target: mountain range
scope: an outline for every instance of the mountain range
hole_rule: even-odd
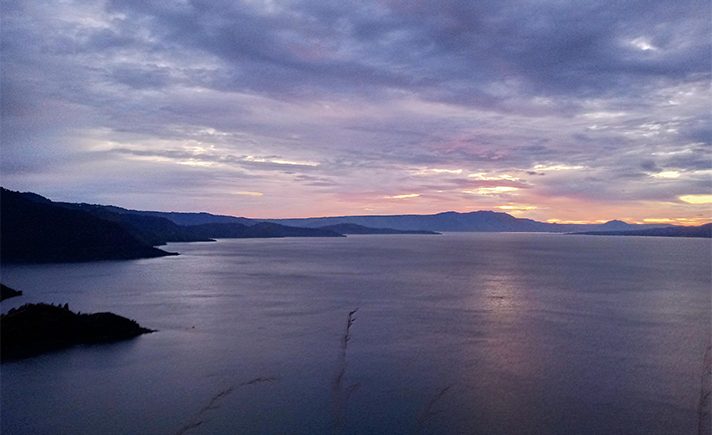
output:
[[[22,193],[0,189],[0,262],[69,262],[103,260],[116,260],[157,257],[178,254],[164,251],[155,247],[171,242],[211,241],[215,238],[320,237],[343,237],[343,234],[328,230],[290,227],[274,223],[248,221],[251,225],[244,225],[238,218],[228,219],[224,217],[199,213],[180,214],[178,218],[190,222],[204,222],[199,225],[180,225],[156,212],[135,212],[111,206],[55,202],[34,193]],[[164,213],[175,218],[174,213]]]
[[[186,213],[131,210],[118,207],[82,204],[74,204],[86,208],[99,208],[123,215],[135,215],[165,218],[178,225],[193,226],[202,224],[235,223],[251,226],[261,222],[268,222],[291,227],[308,228],[334,229],[336,225],[348,224],[361,226],[372,230],[381,229],[391,231],[470,232],[554,232],[559,233],[593,231],[630,231],[651,228],[667,227],[671,224],[631,224],[618,220],[613,220],[600,224],[562,224],[541,222],[530,219],[517,218],[504,212],[480,211],[461,213],[452,211],[428,215],[391,215],[322,217],[287,219],[255,219],[205,213]],[[350,234],[361,234],[359,231]]]
[[[450,211],[431,215],[353,216],[328,217],[297,219],[273,219],[268,221],[285,225],[313,228],[346,223],[362,225],[368,227],[388,228],[407,231],[422,230],[442,232],[556,232],[607,231],[619,231],[657,227],[662,225],[637,225],[629,224],[619,220],[614,220],[601,224],[561,224],[540,222],[529,219],[517,218],[504,212],[484,211],[479,211],[464,213]]]
[[[597,235],[644,235],[690,237],[711,237],[712,225],[697,227],[676,227],[669,225],[635,225],[616,220],[600,224],[557,224],[517,218],[506,213],[489,211],[479,211],[467,213],[448,212],[429,215],[350,216],[293,219],[254,219],[205,213],[187,213],[132,210],[114,206],[77,203],[55,202],[34,193],[22,193],[0,188],[0,260],[4,262],[55,262],[144,258],[178,254],[155,248],[170,242],[212,241],[216,238],[323,237],[342,237],[346,234],[434,234],[459,231],[482,232],[536,232],[581,233]]]

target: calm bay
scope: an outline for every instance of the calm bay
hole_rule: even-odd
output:
[[[417,235],[350,236],[343,238],[224,239],[214,243],[169,244],[166,249],[181,256],[118,262],[2,266],[2,282],[25,293],[2,303],[3,312],[28,302],[68,303],[72,311],[91,312],[111,311],[159,331],[132,340],[104,345],[80,346],[2,365],[2,434],[327,434],[696,434],[704,354],[712,333],[712,246],[709,239],[587,236],[521,233],[449,233],[439,236]]]

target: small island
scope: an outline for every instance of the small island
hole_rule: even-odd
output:
[[[4,285],[5,284],[0,284],[0,301],[8,299],[14,297],[20,296],[22,295],[22,291],[18,291]]]
[[[24,358],[78,344],[103,343],[133,338],[142,334],[156,332],[142,327],[135,321],[107,312],[91,314],[81,314],[70,311],[68,305],[60,306],[41,303],[37,304],[27,304],[12,310],[0,317],[1,355],[2,360]]]

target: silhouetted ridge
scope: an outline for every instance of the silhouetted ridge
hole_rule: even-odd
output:
[[[97,206],[105,208],[108,211],[113,213],[133,215],[148,216],[158,218],[165,218],[180,226],[190,226],[214,223],[239,223],[247,225],[252,225],[258,221],[247,218],[212,214],[205,212],[170,212],[148,211],[132,210],[114,206]]]
[[[626,231],[631,229],[631,225],[628,224],[620,220],[612,220],[600,225],[601,230],[615,231],[617,230],[622,231]]]
[[[170,242],[212,241],[212,239],[195,235],[184,226],[179,225],[168,219],[159,215],[135,213],[117,207],[80,203],[82,204],[68,203],[55,203],[55,204],[69,209],[85,211],[97,217],[114,222],[120,223],[138,239],[151,246],[163,245]]]
[[[158,257],[172,254],[153,247],[148,243],[138,238],[121,223],[109,221],[80,210],[74,210],[55,204],[48,200],[42,201],[39,195],[14,192],[2,188],[0,192],[0,217],[2,225],[0,225],[0,259],[4,262],[68,262],[98,260],[113,260]]]
[[[204,213],[189,213],[138,211],[112,206],[87,204],[57,203],[34,193],[18,193],[2,189],[2,261],[56,262],[154,257],[170,254],[153,247],[171,242],[210,241],[215,238],[329,237],[338,237],[344,234],[386,234],[456,232],[561,232],[606,231],[624,235],[620,232],[673,226],[667,225],[633,225],[617,220],[610,221],[603,224],[565,224],[538,222],[530,219],[520,219],[503,212],[483,211],[460,213],[452,211],[429,215],[349,216],[294,219],[277,219],[257,220]],[[181,225],[181,223],[202,222],[196,225]],[[648,235],[662,235],[666,232],[659,232]]]
[[[674,227],[658,228],[630,231],[597,231],[574,233],[580,235],[597,235],[620,236],[646,236],[669,237],[684,237],[707,238],[712,238],[712,224],[704,224],[704,225],[689,227]]]
[[[287,237],[342,237],[343,235],[337,232],[323,229],[305,228],[293,227],[272,223],[263,222],[251,226],[247,226],[239,223],[219,223],[207,224],[185,227],[194,234],[204,237],[219,238],[264,238]]]
[[[670,225],[633,225],[620,221],[613,221],[602,224],[563,224],[539,222],[529,219],[517,218],[506,213],[490,211],[479,211],[464,213],[450,211],[431,215],[394,215],[348,216],[290,219],[274,219],[265,221],[294,226],[316,228],[344,224],[354,224],[372,228],[386,228],[405,231],[422,230],[440,232],[556,232],[561,233],[579,231],[587,231],[613,229],[632,229],[658,227]]]

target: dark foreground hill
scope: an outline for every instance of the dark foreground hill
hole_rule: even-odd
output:
[[[48,200],[42,201],[22,194],[3,189],[0,192],[0,259],[4,262],[69,262],[95,260],[114,260],[159,257],[173,254],[153,247],[151,243],[142,240],[134,234],[123,224],[98,217],[84,211],[65,208]]]
[[[630,231],[597,231],[574,233],[580,235],[597,235],[620,236],[644,236],[667,237],[689,237],[712,238],[712,224],[705,224],[700,226],[686,227],[674,227],[658,228]]]
[[[166,252],[154,247],[172,242],[212,241],[216,238],[326,237],[340,237],[344,235],[330,230],[294,227],[271,223],[211,215],[204,213],[142,213],[111,206],[55,202],[34,193],[22,193],[1,189],[0,260],[4,262],[68,262],[146,258],[177,254]],[[187,221],[203,221],[212,217],[221,222],[187,226],[179,225],[165,216],[176,215]],[[244,225],[243,221],[253,225]]]
[[[206,213],[178,213],[144,212],[116,207],[90,204],[56,203],[66,208],[85,211],[103,219],[119,223],[128,229],[137,238],[153,246],[163,245],[168,242],[212,241],[216,238],[264,238],[287,237],[338,237],[343,235],[332,231],[302,228],[219,215],[213,215]],[[204,222],[196,225],[192,222]]]
[[[178,225],[185,226],[201,225],[211,223],[239,223],[247,225],[251,225],[259,221],[242,217],[236,217],[232,216],[211,214],[206,212],[168,212],[148,211],[134,210],[113,206],[96,206],[105,208],[107,211],[120,214],[130,214],[142,216],[147,216],[167,219]]]
[[[113,207],[85,204],[61,203],[55,203],[66,208],[84,211],[103,219],[121,224],[126,228],[137,238],[149,245],[154,246],[163,245],[169,242],[213,241],[208,237],[201,237],[194,234],[188,230],[185,226],[179,225],[166,218],[154,215],[147,215],[123,212],[112,212]]]
[[[0,333],[1,355],[2,359],[22,358],[36,355],[48,351],[83,343],[100,343],[128,339],[153,331],[142,327],[135,321],[110,313],[80,314],[71,312],[66,305],[62,307],[39,303],[41,304],[26,304],[19,308],[10,310],[7,314],[0,316]]]

